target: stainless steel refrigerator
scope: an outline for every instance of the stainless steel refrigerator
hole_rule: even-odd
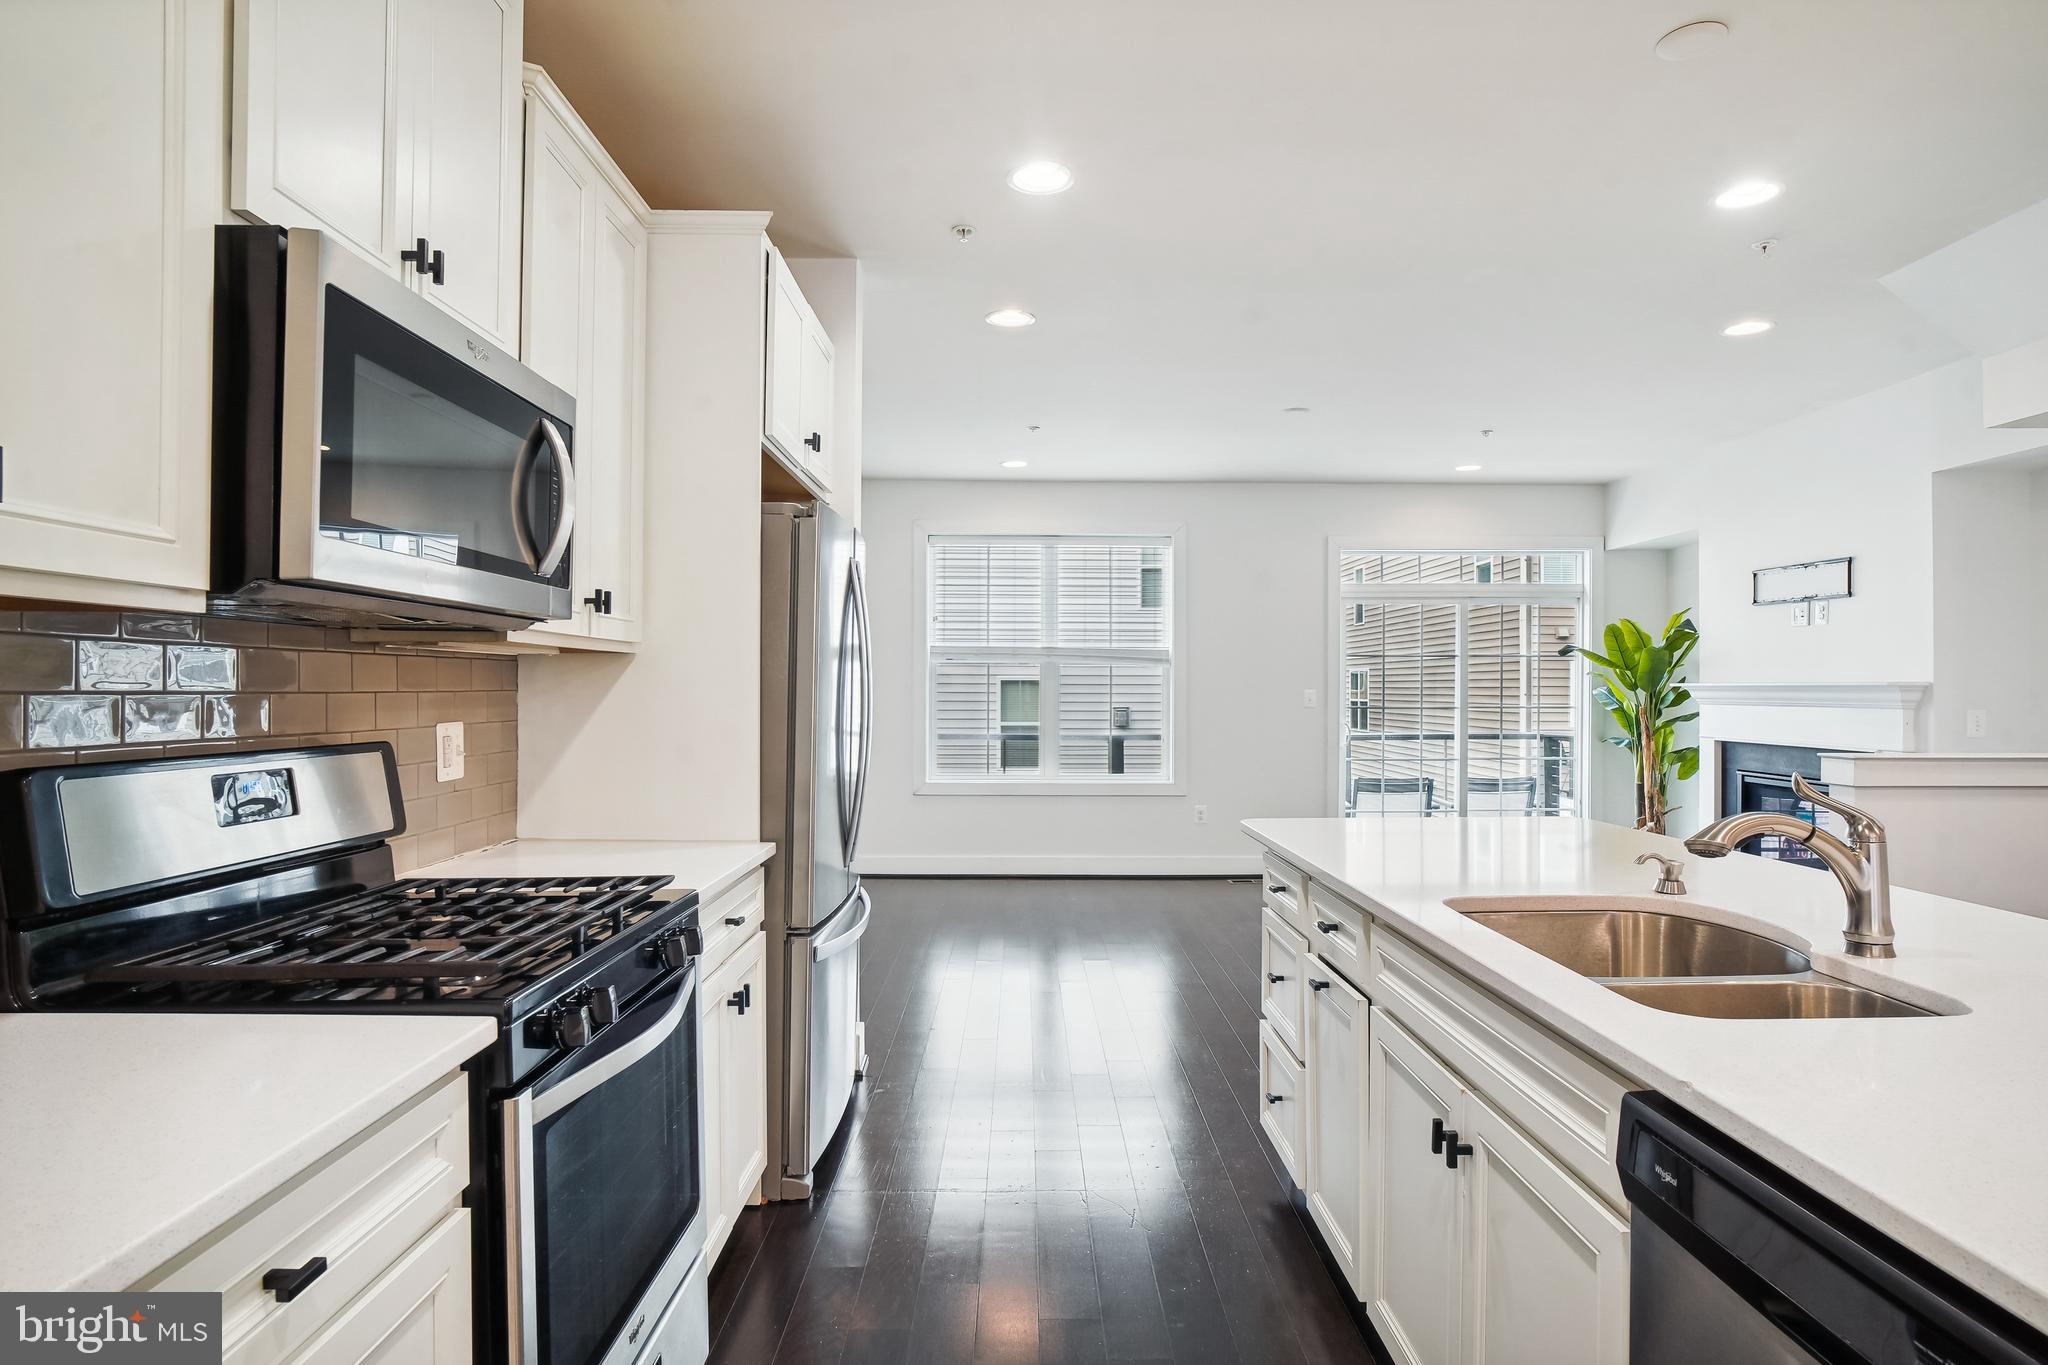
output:
[[[769,1113],[766,1192],[770,1198],[803,1199],[811,1193],[814,1167],[844,1120],[858,1076],[864,1069],[859,993],[860,941],[870,923],[871,903],[852,868],[866,783],[872,702],[870,637],[858,531],[823,503],[765,505],[762,540],[762,837],[777,846],[767,870],[769,993]]]

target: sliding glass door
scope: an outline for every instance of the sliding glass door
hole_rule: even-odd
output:
[[[1582,553],[1387,553],[1349,550],[1339,556],[1338,803],[1347,816],[1485,814],[1504,816],[1573,815],[1581,812],[1581,666],[1565,651],[1581,640],[1585,571]]]

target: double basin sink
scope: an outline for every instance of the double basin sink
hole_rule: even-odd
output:
[[[1767,937],[1728,925],[1639,906],[1629,897],[1546,898],[1540,905],[1514,897],[1467,897],[1447,901],[1450,909],[1630,999],[1667,1012],[1723,1019],[1845,1019],[1923,1017],[1936,1013],[1885,994],[1815,972],[1805,953]]]

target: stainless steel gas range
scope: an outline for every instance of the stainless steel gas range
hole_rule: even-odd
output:
[[[700,1070],[696,1016],[697,896],[662,877],[396,880],[388,842],[405,824],[391,748],[371,745],[114,762],[0,774],[0,898],[7,1007],[27,1010],[467,1013],[495,1018],[499,1037],[469,1068],[479,1178],[465,1200],[476,1211],[479,1358],[521,1365],[691,1365],[707,1357]]]

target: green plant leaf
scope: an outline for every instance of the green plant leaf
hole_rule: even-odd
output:
[[[1699,751],[1695,746],[1678,750],[1673,755],[1676,775],[1682,780],[1692,779],[1698,772],[1700,760]]]

